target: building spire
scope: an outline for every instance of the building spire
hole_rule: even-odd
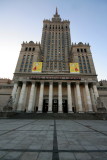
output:
[[[58,15],[58,10],[56,6],[56,15]]]

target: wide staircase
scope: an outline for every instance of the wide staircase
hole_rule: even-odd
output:
[[[70,120],[68,119],[72,120],[76,119],[79,120],[107,120],[107,113],[71,113],[73,114],[67,113],[34,113],[18,112],[0,112],[0,118],[17,119],[65,119]]]

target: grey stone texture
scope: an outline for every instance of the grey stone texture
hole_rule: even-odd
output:
[[[101,120],[39,120],[41,119],[35,120],[22,120],[12,119],[14,120],[6,119],[1,119],[0,122],[0,160],[53,160],[53,157],[55,157],[56,151],[58,155],[56,160],[106,160],[107,158],[107,121]],[[58,150],[54,150],[53,144],[54,144],[58,146]],[[56,134],[57,140],[58,141],[54,142],[54,134]]]

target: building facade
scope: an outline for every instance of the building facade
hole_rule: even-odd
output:
[[[13,106],[13,110],[18,111],[35,112],[40,113],[45,112],[50,113],[54,112],[55,113],[70,113],[77,112],[81,113],[88,112],[97,112],[97,99],[99,96],[97,88],[97,77],[89,44],[83,44],[81,41],[77,44],[71,43],[70,28],[70,21],[66,20],[62,20],[59,14],[56,8],[56,12],[51,20],[43,20],[43,27],[42,34],[41,43],[35,43],[32,41],[28,42],[23,42],[19,56],[14,75],[14,86],[12,92]],[[35,62],[42,62],[42,67],[41,72],[32,72],[32,67]],[[77,73],[70,72],[70,63],[75,64],[73,63],[79,64],[79,72]]]

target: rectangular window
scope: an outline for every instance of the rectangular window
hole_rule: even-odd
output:
[[[89,70],[89,73],[91,73],[91,70]]]
[[[79,48],[77,48],[77,52],[79,52]]]
[[[80,70],[80,73],[83,73],[83,70]]]
[[[35,48],[33,48],[32,51],[35,51]]]
[[[29,51],[31,51],[31,48],[29,48]]]
[[[29,68],[33,67],[31,66],[33,65],[29,65]]]
[[[25,65],[25,68],[27,68],[27,65]]]
[[[81,52],[83,52],[83,49],[81,49]]]
[[[87,70],[84,70],[85,73],[87,73]]]
[[[28,47],[26,47],[25,50],[26,52],[28,49]]]
[[[84,48],[84,52],[87,52],[86,48],[85,50]]]

